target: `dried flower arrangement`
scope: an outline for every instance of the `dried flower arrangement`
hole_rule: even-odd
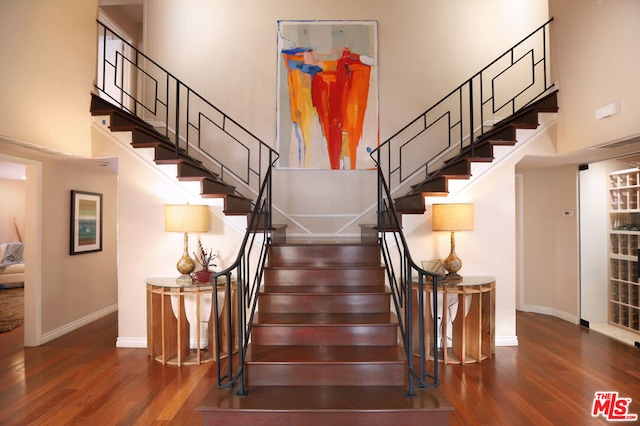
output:
[[[198,240],[198,254],[193,253],[196,260],[202,267],[203,271],[209,271],[209,267],[215,267],[218,265],[212,262],[216,258],[216,254],[214,254],[212,249],[206,250],[199,238]]]

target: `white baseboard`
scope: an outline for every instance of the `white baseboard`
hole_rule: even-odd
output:
[[[526,312],[536,313],[540,314],[549,315],[556,317],[575,324],[579,324],[579,318],[575,315],[559,310],[555,308],[545,306],[533,305],[523,305],[519,310]]]
[[[126,338],[118,337],[116,341],[116,347],[121,348],[147,348],[147,338]]]
[[[516,336],[496,336],[495,341],[495,346],[498,347],[509,347],[518,346],[518,337]]]
[[[119,305],[115,304],[110,306],[89,315],[46,333],[41,336],[41,343],[43,344],[53,340],[79,328],[89,324],[112,313],[117,311]]]

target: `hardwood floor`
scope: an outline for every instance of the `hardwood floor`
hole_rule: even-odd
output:
[[[199,425],[202,417],[195,410],[214,381],[213,364],[179,367],[163,366],[148,359],[145,349],[115,348],[118,317],[114,314],[37,348],[23,348],[23,327],[0,335],[0,425],[59,425],[63,424],[148,425],[152,424]],[[441,366],[441,388],[456,409],[450,419],[452,425],[568,425],[605,424],[604,418],[591,418],[591,408],[595,391],[617,391],[621,397],[631,398],[630,413],[640,414],[640,349],[623,344],[601,334],[550,316],[518,313],[517,320],[519,347],[496,347],[496,358],[477,365],[455,366]]]

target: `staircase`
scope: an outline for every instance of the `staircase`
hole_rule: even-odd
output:
[[[131,147],[138,149],[150,149],[153,153],[153,161],[158,165],[175,165],[177,172],[177,180],[183,182],[198,182],[200,186],[200,197],[205,198],[224,198],[224,204],[223,211],[225,215],[248,215],[252,210],[252,201],[237,192],[234,187],[223,181],[218,175],[207,168],[198,160],[181,148],[176,149],[175,145],[148,123],[138,117],[115,106],[96,95],[92,93],[90,111],[93,116],[105,116],[109,118],[109,129],[113,132],[131,132]]]
[[[517,129],[536,129],[539,125],[539,113],[554,113],[558,112],[557,90],[541,98],[522,110],[498,123],[489,131],[479,136],[471,146],[466,146],[455,156],[446,161],[442,167],[427,176],[425,180],[416,185],[412,186],[411,190],[404,195],[395,199],[395,209],[400,214],[423,214],[425,210],[425,196],[447,196],[449,192],[449,181],[453,179],[458,180],[471,178],[471,168],[473,163],[488,163],[494,160],[494,147],[499,146],[513,146],[517,143],[516,134]]]
[[[398,333],[398,319],[391,309],[390,291],[385,285],[385,271],[377,241],[366,240],[313,242],[290,239],[270,245],[268,265],[265,269],[263,291],[260,296],[246,358],[246,397],[238,397],[233,390],[212,388],[198,409],[203,414],[203,425],[245,425],[250,424],[325,425],[448,424],[448,415],[453,409],[439,389],[435,388],[418,391],[416,397],[406,397],[407,361]]]

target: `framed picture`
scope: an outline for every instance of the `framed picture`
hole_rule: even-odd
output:
[[[321,169],[342,170],[371,169],[376,167],[369,153],[379,145],[378,94],[378,46],[376,21],[278,21],[277,114],[277,141],[279,154],[278,169]]]
[[[71,216],[70,255],[102,251],[102,217],[103,213],[102,202],[102,194],[72,190],[71,193]]]

